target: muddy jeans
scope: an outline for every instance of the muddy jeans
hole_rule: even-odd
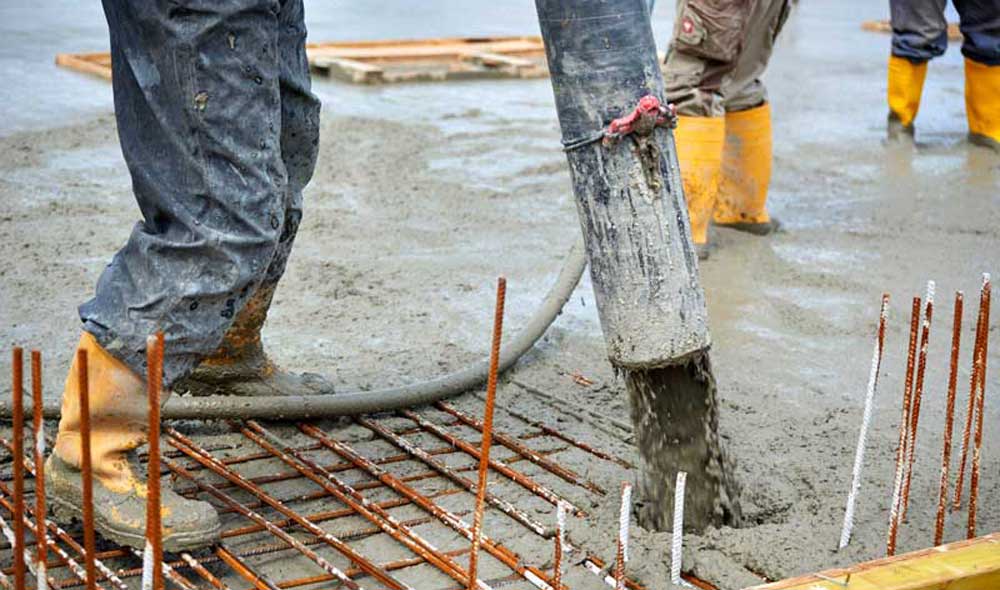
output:
[[[676,105],[680,114],[691,116],[722,116],[728,111],[741,111],[758,106],[767,101],[766,89],[760,79],[770,58],[775,40],[789,13],[791,0],[678,0],[676,21],[671,45],[666,59],[665,82],[667,99]]]
[[[101,274],[94,298],[79,307],[85,330],[93,334],[104,348],[144,376],[145,337],[161,329],[166,336],[165,385],[189,373],[198,361],[216,349],[237,312],[256,289],[281,278],[301,216],[302,190],[313,174],[318,146],[319,101],[310,91],[302,0],[103,0],[110,33],[115,109],[119,138],[142,216],[125,244]]]
[[[893,31],[892,54],[918,63],[943,55],[947,47],[947,23],[944,15],[947,0],[890,0],[891,18]],[[953,0],[956,9],[960,16],[960,29],[964,38],[962,53],[967,58],[986,65],[1000,65],[1000,0]]]

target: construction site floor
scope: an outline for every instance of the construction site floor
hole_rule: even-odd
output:
[[[786,230],[767,239],[717,229],[718,248],[700,268],[709,303],[714,363],[721,399],[721,429],[743,487],[744,526],[685,536],[685,568],[727,590],[884,556],[911,296],[922,294],[927,278],[937,280],[939,313],[933,330],[908,521],[901,527],[900,552],[926,547],[932,543],[939,473],[953,292],[964,289],[967,302],[958,417],[964,419],[975,300],[982,271],[1000,272],[1000,155],[967,145],[961,57],[955,45],[930,67],[919,117],[917,151],[883,146],[888,36],[861,30],[861,21],[886,18],[887,7],[862,0],[799,3],[781,36],[767,78],[774,119],[774,171],[770,208]],[[495,276],[508,277],[507,330],[517,330],[546,292],[579,231],[548,80],[463,82],[366,88],[317,79],[314,89],[324,101],[321,155],[292,259],[264,333],[270,351],[285,368],[325,372],[345,391],[394,385],[429,378],[483,357],[489,346]],[[71,7],[54,1],[5,3],[0,9],[0,65],[14,78],[0,92],[0,283],[0,342],[39,348],[46,354],[46,395],[57,398],[78,332],[75,307],[89,297],[98,275],[138,218],[115,134],[110,85],[52,65],[54,53],[105,50],[106,30],[98,2]],[[501,381],[497,427],[523,435],[526,424],[505,411],[508,407],[634,463],[624,386],[607,364],[590,284],[586,278],[543,341]],[[311,40],[537,33],[533,3],[451,0],[415,6],[402,0],[383,1],[378,12],[340,0],[306,4]],[[893,294],[884,362],[852,545],[836,552],[860,419],[881,292]],[[990,353],[978,531],[1000,531],[1000,433],[990,430],[1000,416],[1000,345]],[[617,528],[617,503],[535,471],[530,472],[587,507],[589,525],[575,524],[570,538],[610,562]],[[662,588],[669,569],[669,537],[634,528],[629,573],[652,588]],[[551,553],[551,542],[531,537],[491,510],[486,531],[543,565]],[[630,470],[571,449],[560,451],[559,461],[612,491]],[[232,454],[260,451],[222,425],[177,425],[202,445],[236,441]],[[329,436],[358,443],[372,458],[389,451],[355,423],[331,421],[320,424]],[[660,1],[653,21],[659,42],[665,47],[673,15],[673,3]],[[512,496],[542,522],[554,523],[554,508],[513,490]],[[945,540],[964,538],[964,511],[949,516]],[[482,401],[470,394],[454,403],[479,417]],[[453,497],[455,511],[471,509],[471,495]],[[259,476],[280,467],[271,459],[253,468]],[[261,568],[299,567],[274,557]],[[336,510],[337,502],[320,501],[308,510]],[[0,375],[9,375],[9,354],[0,354]],[[559,443],[528,438],[539,449],[560,447]],[[453,536],[431,539],[457,549]],[[445,425],[440,409],[423,411]],[[447,588],[447,579],[437,580],[427,588]]]

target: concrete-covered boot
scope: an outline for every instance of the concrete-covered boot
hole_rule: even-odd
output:
[[[914,62],[906,58],[894,56],[889,57],[888,72],[888,100],[889,112],[887,124],[887,136],[890,141],[896,141],[903,140],[912,141],[914,134],[914,121],[918,111],[927,70],[927,62]]]
[[[970,141],[975,144],[992,148],[1000,153],[1000,66],[992,66],[976,62],[966,57],[965,62],[965,97]]]
[[[120,544],[142,549],[145,543],[145,515],[147,490],[143,467],[137,463],[135,449],[146,441],[148,403],[145,394],[145,381],[123,363],[103,349],[92,335],[84,333],[78,347],[87,351],[91,424],[91,448],[95,530],[105,538]],[[75,355],[64,390],[61,418],[55,448],[46,463],[47,496],[55,519],[63,523],[82,518],[80,410],[76,359]],[[210,504],[181,497],[172,491],[169,485],[163,485],[161,492],[163,547],[172,552],[190,550],[214,544],[219,540],[221,529],[217,513]]]
[[[721,117],[703,117],[682,115],[678,117],[678,125],[674,132],[678,159],[691,227],[692,237],[699,259],[705,260],[709,256],[708,239],[708,228],[717,201],[725,133],[725,119]]]
[[[715,225],[759,235],[767,235],[780,229],[780,222],[769,214],[766,206],[772,167],[772,134],[770,108],[768,102],[759,106],[742,111],[728,112],[725,117],[725,138],[719,194],[713,216]]]
[[[174,386],[175,391],[189,393],[196,396],[221,395],[254,396],[313,395],[334,393],[334,386],[323,376],[312,373],[294,373],[281,369],[265,353],[261,337],[261,332],[277,285],[266,285],[259,288],[237,315],[218,349],[200,363],[192,373]]]

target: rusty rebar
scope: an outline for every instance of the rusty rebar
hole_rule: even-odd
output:
[[[160,476],[160,408],[163,373],[164,339],[163,332],[159,332],[154,336],[149,336],[146,341],[147,372],[148,424],[148,461],[146,523],[146,544],[144,558],[150,560],[147,569],[151,576],[150,580],[142,580],[143,589],[163,590],[163,557]]]
[[[358,564],[365,572],[384,584],[397,590],[402,590],[410,588],[375,565],[348,545],[275,499],[260,487],[249,482],[241,475],[230,468],[220,463],[209,453],[201,449],[199,445],[173,428],[166,429],[171,437],[171,444],[180,450],[184,451],[192,458],[208,467],[210,471],[232,482],[261,499],[269,506],[285,516],[291,518],[310,533],[324,540],[326,544],[333,548],[354,563]],[[331,564],[317,555],[318,563],[332,575],[343,575],[342,582],[350,587],[357,587],[356,583]]]
[[[572,437],[559,430],[539,421],[533,419],[507,406],[501,406],[504,411],[527,424],[540,430],[543,434],[557,438],[580,449],[585,452],[603,460],[615,463],[628,469],[633,469],[634,465],[627,461],[604,451],[597,449],[590,445]]]
[[[896,466],[891,500],[889,526],[886,555],[891,556],[895,554],[898,532],[900,509],[905,462],[907,457],[907,444],[909,440],[910,411],[913,377],[919,328],[921,301],[920,297],[914,297],[912,301],[911,312],[910,333],[907,356],[907,365],[904,384],[904,391],[902,407],[902,416],[899,427],[898,443],[896,454]]]
[[[419,507],[436,517],[441,522],[470,541],[473,537],[471,528],[456,515],[431,500],[403,482],[397,477],[356,452],[347,444],[332,438],[316,427],[302,422],[298,427],[304,433],[320,441],[325,447],[356,465],[398,493],[409,499]],[[524,565],[520,557],[509,549],[495,542],[484,534],[481,541],[481,546],[494,557],[541,590],[549,590],[552,586],[544,574],[536,568]]]
[[[631,509],[631,497],[632,485],[628,482],[622,482],[621,487],[621,501],[619,513],[618,532],[616,550],[616,560],[614,570],[614,577],[616,590],[625,590],[625,583],[626,579],[625,572],[626,564],[628,560],[629,520]]]
[[[506,285],[505,277],[500,277],[497,282],[496,300],[486,399],[482,431],[480,456],[475,507],[468,572],[469,574],[468,589],[473,590],[476,585],[478,570],[478,557],[482,534],[482,525],[485,502],[486,488],[488,484],[489,458],[493,435],[492,427],[495,404],[499,355],[501,343]]]
[[[24,435],[23,394],[23,350],[19,347],[14,347],[12,353],[12,421],[13,454],[14,500],[13,525],[14,537],[12,541],[14,572],[14,590],[25,590],[26,586],[25,558],[24,497],[24,488],[23,439]]]
[[[244,435],[283,462],[297,470],[361,516],[379,528],[423,559],[460,583],[466,582],[468,575],[458,564],[444,555],[442,551],[411,529],[401,523],[387,512],[319,465],[280,441],[275,435],[255,421],[249,420],[247,424],[249,429],[241,426],[240,430]],[[280,444],[282,448],[277,447],[272,442]]]
[[[911,410],[911,419],[905,484],[903,489],[901,518],[905,521],[908,510],[913,470],[916,452],[916,444],[926,368],[930,329],[932,324],[935,290],[935,281],[928,281],[924,315],[922,329],[918,363]]]
[[[608,493],[597,484],[584,478],[572,470],[548,458],[541,455],[523,443],[508,435],[501,432],[493,432],[493,438],[500,444],[524,458],[566,481],[602,496]],[[483,429],[483,423],[442,401],[438,401],[435,405],[443,411],[455,417],[460,422],[482,433]]]
[[[943,446],[939,494],[935,525],[934,546],[942,545],[943,540],[947,495],[949,483],[949,471],[951,458],[958,370],[960,354],[964,301],[964,293],[957,290],[955,297],[953,319],[953,328],[946,407],[946,412],[943,439]]]
[[[566,500],[548,488],[521,472],[513,469],[504,462],[487,457],[489,467],[556,507],[559,502]],[[417,423],[428,432],[464,452],[477,461],[481,461],[481,451],[470,443],[457,436],[435,423],[410,410],[401,410],[401,414]],[[570,503],[575,515],[579,517],[586,516],[586,513],[576,506]]]
[[[88,553],[84,547],[80,546],[72,536],[52,522],[46,520],[42,519],[50,530],[54,533],[57,538],[65,543],[80,556],[86,560],[87,556],[94,553]],[[50,547],[65,564],[82,582],[87,583],[87,572],[85,567],[80,565],[74,560],[56,543],[52,543]],[[109,569],[94,556],[95,564],[119,590],[128,590],[126,586],[111,573]],[[9,511],[13,511],[13,503],[0,496],[0,505]],[[13,495],[10,489],[0,481],[0,493],[8,497]],[[5,439],[0,439],[0,444],[11,450],[13,446]],[[37,477],[37,473],[32,463],[27,469]],[[95,584],[96,590],[103,590],[102,586]],[[38,513],[33,515],[38,520]],[[24,522],[28,523],[26,514]],[[28,508],[29,514],[33,511]]]
[[[252,584],[256,590],[281,590],[281,588],[265,576],[259,572],[239,556],[229,550],[224,546],[220,545],[216,550],[216,554],[222,561],[228,565],[239,575]],[[341,579],[340,576],[333,575],[334,579]]]
[[[193,482],[201,489],[232,508],[240,515],[262,526],[269,532],[291,546],[304,556],[311,560],[328,573],[332,574],[350,590],[359,590],[358,584],[348,577],[338,568],[286,532],[281,528],[257,513],[245,507],[237,500],[206,482],[201,481],[183,467],[173,460],[162,458],[163,463],[172,471],[180,476]],[[187,451],[186,447],[180,446],[177,441],[171,441],[178,448]],[[190,456],[194,456],[196,452],[192,450]]]
[[[980,347],[979,357],[981,360],[979,364],[978,391],[976,397],[976,423],[971,473],[967,533],[967,539],[973,539],[976,534],[976,523],[981,462],[981,453],[984,424],[984,409],[989,340],[989,329],[991,298],[991,289],[990,278],[989,274],[984,274],[981,298],[981,304],[984,309],[982,325],[983,329],[983,337]]]
[[[973,422],[976,412],[976,400],[979,376],[979,370],[982,364],[981,355],[983,340],[986,335],[983,322],[985,312],[984,301],[984,292],[981,290],[980,302],[976,324],[975,338],[972,353],[972,365],[970,376],[969,397],[966,414],[959,465],[954,496],[951,510],[958,510],[961,506],[961,500],[964,484],[964,478],[967,464],[969,447],[971,442]]]
[[[560,590],[562,585],[562,564],[564,551],[566,522],[567,512],[566,504],[561,502],[557,507],[557,521],[556,532],[554,540],[553,574],[552,578],[554,590]]]
[[[434,458],[418,446],[395,434],[377,422],[363,417],[357,417],[357,422],[376,433],[392,444],[405,451],[434,470],[474,495],[478,493],[478,488],[475,482],[461,475],[457,470]],[[536,534],[546,538],[551,536],[550,531],[543,525],[525,512],[508,501],[493,494],[487,490],[486,501]]]
[[[48,549],[48,537],[45,525],[46,503],[44,469],[45,442],[43,408],[42,363],[41,354],[38,350],[32,350],[31,355],[33,428],[34,446],[35,480],[34,494],[35,498],[35,514],[42,515],[36,519],[35,537],[36,541],[36,590],[46,590],[47,584],[46,564]]]
[[[91,448],[91,427],[88,358],[87,351],[83,349],[78,349],[76,358],[78,369],[77,373],[79,394],[81,453],[82,511],[84,535],[85,565],[87,576],[87,590],[93,590],[96,582],[95,560],[96,544],[93,509],[93,478]]]

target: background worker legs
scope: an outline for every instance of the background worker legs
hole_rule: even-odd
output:
[[[707,255],[708,227],[711,222],[761,234],[770,233],[777,226],[767,213],[765,205],[770,172],[770,113],[764,88],[759,79],[769,60],[775,39],[788,15],[789,0],[760,0],[753,2],[734,0],[679,0],[672,44],[667,58],[665,79],[667,99],[678,107],[677,146],[694,241],[702,258]]]
[[[89,353],[94,452],[95,519],[99,532],[119,542],[142,546],[145,482],[135,469],[132,451],[145,441],[144,357],[146,337],[161,329],[165,333],[164,385],[167,389],[220,346],[226,332],[254,295],[280,278],[301,212],[301,191],[314,167],[319,104],[308,93],[301,0],[104,0],[110,32],[116,119],[123,152],[133,180],[133,189],[144,218],[102,274],[94,298],[79,308],[85,331],[79,347]],[[56,445],[49,462],[53,504],[70,517],[79,511],[79,394],[72,369],[63,396],[63,413]],[[219,523],[210,506],[164,492],[164,547],[176,550],[212,543],[218,535]]]
[[[946,0],[890,0],[893,32],[892,47],[888,70],[888,94],[889,114],[887,131],[890,139],[912,136],[927,70],[928,61],[943,54],[947,48]],[[972,142],[1000,149],[1000,40],[1000,0],[955,0],[955,6],[960,16],[960,26],[964,39],[962,51],[965,58],[966,106],[970,136]]]

